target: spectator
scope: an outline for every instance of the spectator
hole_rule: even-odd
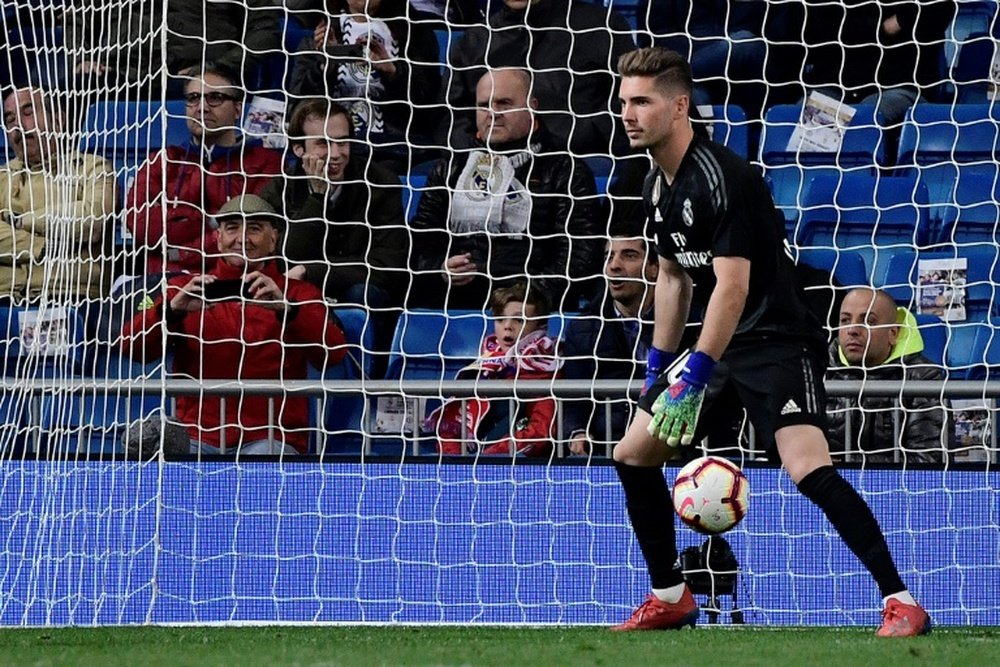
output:
[[[328,317],[321,293],[312,285],[283,276],[275,255],[283,221],[269,204],[256,195],[244,195],[228,201],[218,212],[217,246],[219,250],[209,271],[202,274],[177,276],[168,282],[165,298],[160,295],[150,307],[137,313],[122,333],[123,348],[130,357],[146,360],[160,357],[165,335],[174,352],[173,373],[199,380],[219,379],[280,381],[306,378],[308,362],[322,370],[345,357],[344,334]],[[220,453],[222,447],[244,454],[306,453],[308,448],[309,409],[307,397],[284,397],[279,390],[276,396],[231,395],[225,404],[225,415],[218,396],[179,396],[176,401],[176,419],[187,427],[193,452]],[[271,423],[269,415],[275,415],[278,423]]]
[[[33,299],[43,293],[63,300],[96,299],[105,294],[109,285],[110,234],[117,203],[115,170],[104,158],[81,153],[65,145],[65,118],[56,96],[40,88],[19,88],[7,94],[3,101],[4,125],[8,143],[16,155],[0,171],[0,259],[0,296],[17,303]]]
[[[291,117],[289,127],[289,145],[298,162],[290,174],[273,178],[261,195],[290,221],[283,253],[293,264],[288,276],[304,279],[317,286],[331,299],[379,308],[401,305],[408,282],[406,261],[409,242],[401,202],[401,185],[397,176],[379,163],[351,156],[351,122],[346,108],[324,98],[312,98],[299,104]]]
[[[440,161],[431,171],[411,226],[414,230],[415,270],[422,272],[410,303],[439,307],[483,309],[493,288],[530,277],[560,310],[565,299],[569,310],[576,310],[574,282],[597,273],[598,250],[597,239],[603,232],[593,175],[585,163],[563,152],[553,152],[554,143],[543,124],[533,116],[538,102],[529,96],[531,76],[523,69],[503,69],[485,73],[476,88],[478,137],[475,149]]]
[[[826,0],[810,0],[805,3],[804,36],[807,49],[805,80],[807,85],[851,104],[875,104],[885,124],[896,125],[903,121],[907,110],[916,102],[922,93],[931,94],[942,78],[940,71],[946,29],[955,14],[954,0],[915,2],[911,0],[849,0],[845,2]]]
[[[651,243],[644,236],[641,225],[636,223],[623,223],[612,230],[607,249],[604,273],[607,283],[607,293],[571,322],[565,334],[564,353],[564,374],[566,378],[586,381],[619,379],[623,380],[642,379],[645,373],[646,358],[652,337],[654,287],[658,273],[658,258]],[[564,400],[564,431],[570,435],[570,451],[575,454],[586,455],[591,453],[593,442],[615,443],[623,436],[631,416],[631,402],[622,399],[610,403],[610,421],[606,401]]]
[[[407,21],[407,4],[400,0],[315,0],[314,5],[328,9],[318,15],[314,34],[303,39],[295,56],[288,93],[294,98],[317,96],[333,98],[348,108],[356,137],[377,144],[396,143],[393,154],[406,153],[406,139],[413,128],[427,127],[439,116],[431,106],[438,96],[440,85],[437,38],[427,23]]]
[[[241,0],[237,2],[194,0],[168,0],[166,25],[168,38],[166,60],[169,73],[174,75],[181,74],[192,68],[199,70],[211,62],[236,73],[251,77],[260,66],[267,54],[281,52],[281,29],[279,23],[280,12],[271,0]],[[182,76],[178,81],[183,85],[187,82]]]
[[[67,87],[102,94],[114,99],[159,99],[161,89],[163,54],[161,49],[163,0],[148,0],[130,6],[124,12],[121,3],[110,0],[76,0],[66,3],[62,13],[63,35],[71,69],[65,76]],[[175,35],[168,32],[168,50]]]
[[[552,397],[521,402],[514,414],[510,414],[511,399],[471,399],[464,401],[452,399],[430,414],[424,423],[424,430],[437,434],[439,454],[454,455],[463,453],[463,420],[474,449],[485,455],[518,455],[544,458],[551,454],[556,405]],[[508,380],[541,380],[554,378],[559,368],[556,343],[547,335],[547,323],[550,312],[547,300],[542,292],[522,282],[494,291],[492,299],[492,309],[495,320],[494,331],[483,340],[480,357],[474,364],[459,372],[458,379]]]
[[[192,140],[184,146],[170,146],[153,156],[139,171],[127,199],[127,224],[139,249],[146,251],[146,273],[189,271],[204,272],[212,265],[206,262],[206,256],[216,253],[213,215],[228,201],[245,193],[258,194],[272,177],[281,171],[282,154],[263,147],[259,140],[245,140],[238,127],[242,116],[244,91],[238,86],[238,76],[222,66],[209,63],[199,75],[192,75],[185,88],[187,124]]]
[[[846,295],[841,306],[837,341],[830,346],[830,367],[826,377],[831,380],[850,380],[937,381],[945,379],[944,371],[921,354],[923,343],[912,316],[903,308],[897,308],[891,296],[880,290],[857,288]],[[924,397],[903,397],[900,411],[894,398],[831,397],[828,401],[831,452],[862,452],[868,461],[893,461],[898,447],[903,461],[940,461],[946,439],[945,412],[939,399]],[[844,446],[848,441],[847,418],[850,414],[850,446]]]
[[[619,56],[634,47],[631,27],[620,15],[603,7],[576,0],[504,0],[504,5],[489,17],[487,26],[472,26],[451,49],[443,90],[444,98],[453,111],[440,126],[439,143],[450,143],[455,148],[466,148],[472,145],[474,119],[470,109],[476,102],[477,84],[488,70],[513,67],[530,69],[534,77],[532,96],[538,99],[538,107],[546,127],[575,154],[623,153],[628,150],[625,138],[614,121],[618,108],[615,86],[615,69]]]

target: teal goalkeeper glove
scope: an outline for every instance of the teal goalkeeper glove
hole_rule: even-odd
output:
[[[711,357],[702,352],[694,352],[687,359],[680,377],[658,396],[652,407],[653,418],[648,428],[650,435],[672,447],[691,444],[693,439],[704,397],[705,390],[716,363]]]

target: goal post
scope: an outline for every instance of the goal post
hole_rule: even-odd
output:
[[[630,528],[610,451],[634,408],[638,379],[570,375],[611,359],[590,337],[627,331],[608,296],[604,251],[614,221],[635,219],[646,158],[629,158],[616,132],[615,58],[626,42],[680,44],[713,60],[696,72],[699,127],[762,169],[786,223],[792,256],[814,270],[810,291],[836,336],[838,298],[857,284],[886,289],[911,315],[899,324],[941,379],[860,374],[826,383],[850,434],[884,424],[891,435],[838,454],[838,465],[878,516],[904,580],[939,625],[996,625],[1000,535],[997,427],[998,215],[996,73],[971,56],[993,41],[996,3],[960,0],[947,28],[915,35],[912,46],[942,50],[936,86],[892,122],[881,100],[841,100],[813,87],[812,69],[749,64],[755,56],[786,58],[814,44],[808,31],[769,32],[784,2],[720,3],[729,22],[762,9],[762,32],[725,36],[703,33],[706,3],[519,1],[485,3],[490,17],[476,17],[473,3],[429,2],[282,0],[55,3],[19,0],[3,7],[5,166],[0,166],[0,456],[0,626],[222,623],[612,624],[621,621],[649,589],[645,565]],[[733,589],[722,596],[697,595],[723,621],[762,625],[874,625],[882,604],[867,572],[743,423],[720,452],[742,466],[751,487],[748,517],[725,536],[739,569],[707,572]],[[497,314],[487,307],[415,307],[435,290],[452,298],[464,281],[444,282],[438,263],[419,260],[436,235],[447,245],[479,233],[482,269],[501,251],[539,274],[554,311],[540,320],[534,351],[543,361],[495,353]],[[480,51],[496,69],[524,66],[549,143],[486,147],[475,138],[475,116],[497,101],[476,100]],[[243,279],[251,262],[281,287],[288,309],[230,288],[211,308],[178,313],[195,275],[218,270],[218,282]],[[246,236],[226,241],[223,206],[248,194],[276,204],[274,248],[262,261]],[[923,450],[906,444],[908,416],[944,412],[936,446]],[[295,104],[334,99],[351,124],[328,123],[327,110],[295,121]],[[515,437],[534,417],[545,422],[534,456]],[[591,428],[591,455],[572,453],[580,408]],[[621,364],[641,377],[644,351],[633,335]],[[704,538],[678,524],[678,550],[706,548]],[[896,52],[874,39],[861,45],[886,58]],[[567,190],[532,193],[563,176]],[[305,171],[309,149],[327,155]],[[346,145],[347,167],[329,157]],[[671,481],[681,463],[671,461],[663,471]],[[305,281],[284,278],[297,265]]]

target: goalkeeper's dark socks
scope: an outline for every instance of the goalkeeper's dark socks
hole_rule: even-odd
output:
[[[646,561],[653,589],[666,589],[683,583],[682,573],[677,566],[677,554],[675,541],[674,512],[670,492],[660,467],[638,467],[616,462],[615,466],[624,490],[627,508],[634,532]]]
[[[812,471],[797,484],[801,493],[822,509],[825,514],[846,544],[875,578],[883,598],[906,590],[897,570],[880,527],[866,502],[857,492],[837,471],[833,466],[825,466]]]

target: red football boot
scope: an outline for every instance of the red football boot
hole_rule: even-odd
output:
[[[685,586],[683,594],[679,601],[675,603],[669,603],[659,600],[654,594],[649,594],[643,604],[636,609],[628,620],[621,624],[609,628],[613,631],[657,630],[680,629],[687,625],[694,626],[699,613],[699,607],[692,595],[689,588]]]
[[[882,624],[875,634],[880,637],[909,637],[927,634],[931,631],[931,619],[924,609],[918,605],[908,605],[895,599],[889,599],[882,613]]]

